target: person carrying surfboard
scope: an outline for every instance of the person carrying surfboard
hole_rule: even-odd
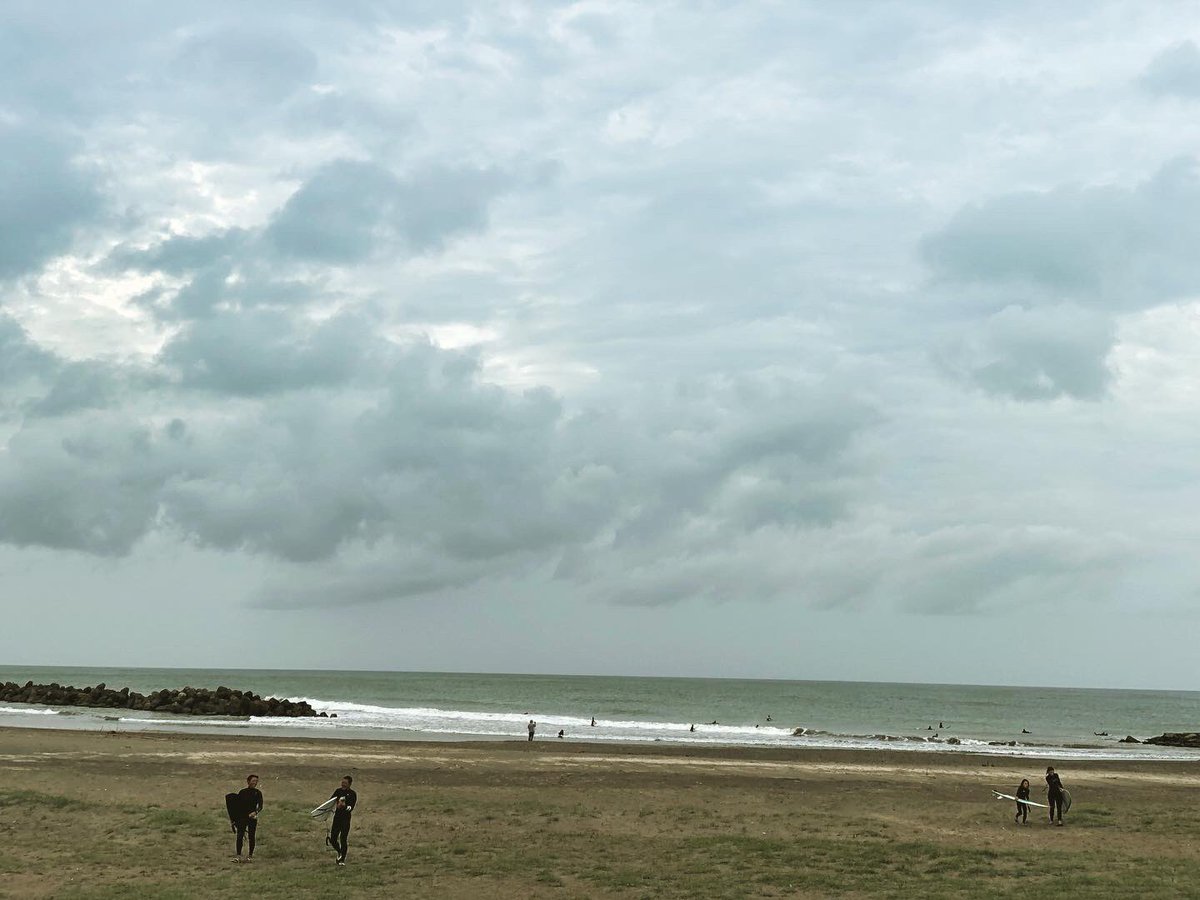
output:
[[[1063,826],[1063,819],[1064,790],[1059,776],[1053,767],[1049,766],[1046,770],[1046,775],[1045,779],[1047,783],[1049,810],[1049,823]],[[1057,810],[1057,822],[1054,821]]]
[[[1016,811],[1014,819],[1014,823],[1027,824],[1028,810],[1028,804],[1020,801],[1029,801],[1031,787],[1028,779],[1023,779],[1016,791]]]
[[[236,851],[235,862],[252,862],[254,853],[256,836],[257,818],[263,807],[263,796],[258,787],[260,777],[256,774],[251,774],[247,776],[247,787],[238,792],[235,803],[229,806],[232,822],[236,835]],[[247,845],[248,854],[243,858],[242,853],[244,844]]]
[[[351,815],[357,801],[356,792],[351,788],[352,776],[346,774],[341,781],[340,787],[333,792],[330,799],[336,800],[333,815],[333,822],[326,843],[337,853],[336,864],[345,865],[348,848],[348,835],[351,824]]]

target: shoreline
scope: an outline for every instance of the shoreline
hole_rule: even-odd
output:
[[[1182,757],[1130,758],[1065,758],[1050,751],[1020,755],[981,751],[965,751],[953,747],[922,752],[895,748],[828,747],[774,747],[656,742],[567,741],[549,737],[530,742],[525,738],[453,738],[430,740],[422,738],[385,738],[348,735],[333,738],[308,734],[214,733],[167,730],[68,729],[49,727],[0,725],[0,747],[11,741],[25,744],[25,736],[49,734],[107,739],[117,738],[148,742],[145,746],[171,744],[183,747],[228,744],[254,752],[266,749],[289,755],[302,751],[306,757],[346,756],[380,760],[413,758],[447,752],[531,755],[553,761],[581,758],[608,762],[654,760],[678,761],[682,766],[697,763],[760,763],[794,765],[836,765],[849,769],[889,771],[976,768],[1019,768],[1025,763],[1047,765],[1066,762],[1073,771],[1118,771],[1138,774],[1151,773],[1164,766],[1194,771],[1195,780],[1200,784],[1200,759]],[[34,744],[48,742],[29,737]]]
[[[124,734],[160,734],[220,738],[248,737],[325,742],[365,742],[431,744],[492,744],[526,740],[516,732],[509,734],[464,734],[460,732],[368,727],[339,722],[336,718],[322,719],[317,727],[311,717],[302,719],[230,717],[226,722],[210,718],[164,717],[160,719],[122,716],[129,711],[86,707],[42,707],[30,705],[28,709],[0,708],[0,731],[7,729],[76,733],[105,732]],[[809,752],[895,753],[917,757],[961,756],[976,759],[993,756],[1010,759],[1054,758],[1073,762],[1110,761],[1119,763],[1200,762],[1200,749],[1114,742],[1107,746],[1092,744],[1021,744],[993,743],[967,739],[959,743],[900,736],[801,735],[768,743],[750,743],[705,736],[638,738],[581,737],[578,730],[558,740],[550,725],[537,743],[554,743],[561,746],[593,745],[608,748],[662,747],[680,751],[695,749],[777,751],[782,753]]]

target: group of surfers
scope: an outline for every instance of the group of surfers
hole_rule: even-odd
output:
[[[231,829],[236,836],[235,862],[253,862],[258,817],[264,807],[263,793],[258,789],[259,779],[258,774],[249,774],[246,779],[247,786],[236,793],[227,796],[227,807],[230,815]],[[357,793],[351,788],[353,777],[347,774],[341,780],[340,786],[334,790],[329,799],[333,801],[333,821],[329,832],[325,838],[325,844],[336,853],[336,865],[345,865],[352,812],[357,802]],[[243,856],[244,846],[248,852]]]
[[[1049,810],[1049,824],[1063,825],[1064,789],[1060,778],[1053,766],[1047,766],[1045,778]],[[1028,819],[1028,813],[1030,801],[1030,783],[1029,779],[1023,779],[1016,791],[1016,810],[1014,818],[1015,823],[1026,824]]]

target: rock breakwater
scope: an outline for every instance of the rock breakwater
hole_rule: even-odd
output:
[[[1146,739],[1143,743],[1153,745],[1174,747],[1193,748],[1200,748],[1200,732],[1184,733],[1165,733],[1159,736]]]
[[[108,688],[104,683],[81,688],[56,684],[35,684],[31,680],[23,685],[8,681],[0,685],[0,702],[136,710],[202,716],[245,716],[328,717],[325,712],[317,713],[307,702],[273,698],[264,698],[259,695],[222,686],[215,689],[187,687],[180,689],[165,689],[145,695],[130,691],[127,687],[119,689]]]

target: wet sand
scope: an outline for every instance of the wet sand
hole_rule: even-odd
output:
[[[367,741],[2,729],[0,739],[0,897],[55,897],[362,896],[495,897],[1004,896],[1053,889],[1057,896],[1197,896],[1200,868],[1200,762],[1058,761],[941,753],[592,745],[555,740],[468,743]],[[1035,809],[1027,826],[1014,826],[1011,803],[991,800],[992,788],[1011,793],[1023,776],[1031,780],[1038,801],[1045,765],[1055,763],[1076,801],[1064,828],[1048,827]],[[266,801],[254,864],[236,865],[222,795],[240,788],[251,770],[260,775]],[[349,866],[337,869],[323,843],[323,826],[306,814],[329,794],[343,774],[353,774],[360,801],[351,834]]]

